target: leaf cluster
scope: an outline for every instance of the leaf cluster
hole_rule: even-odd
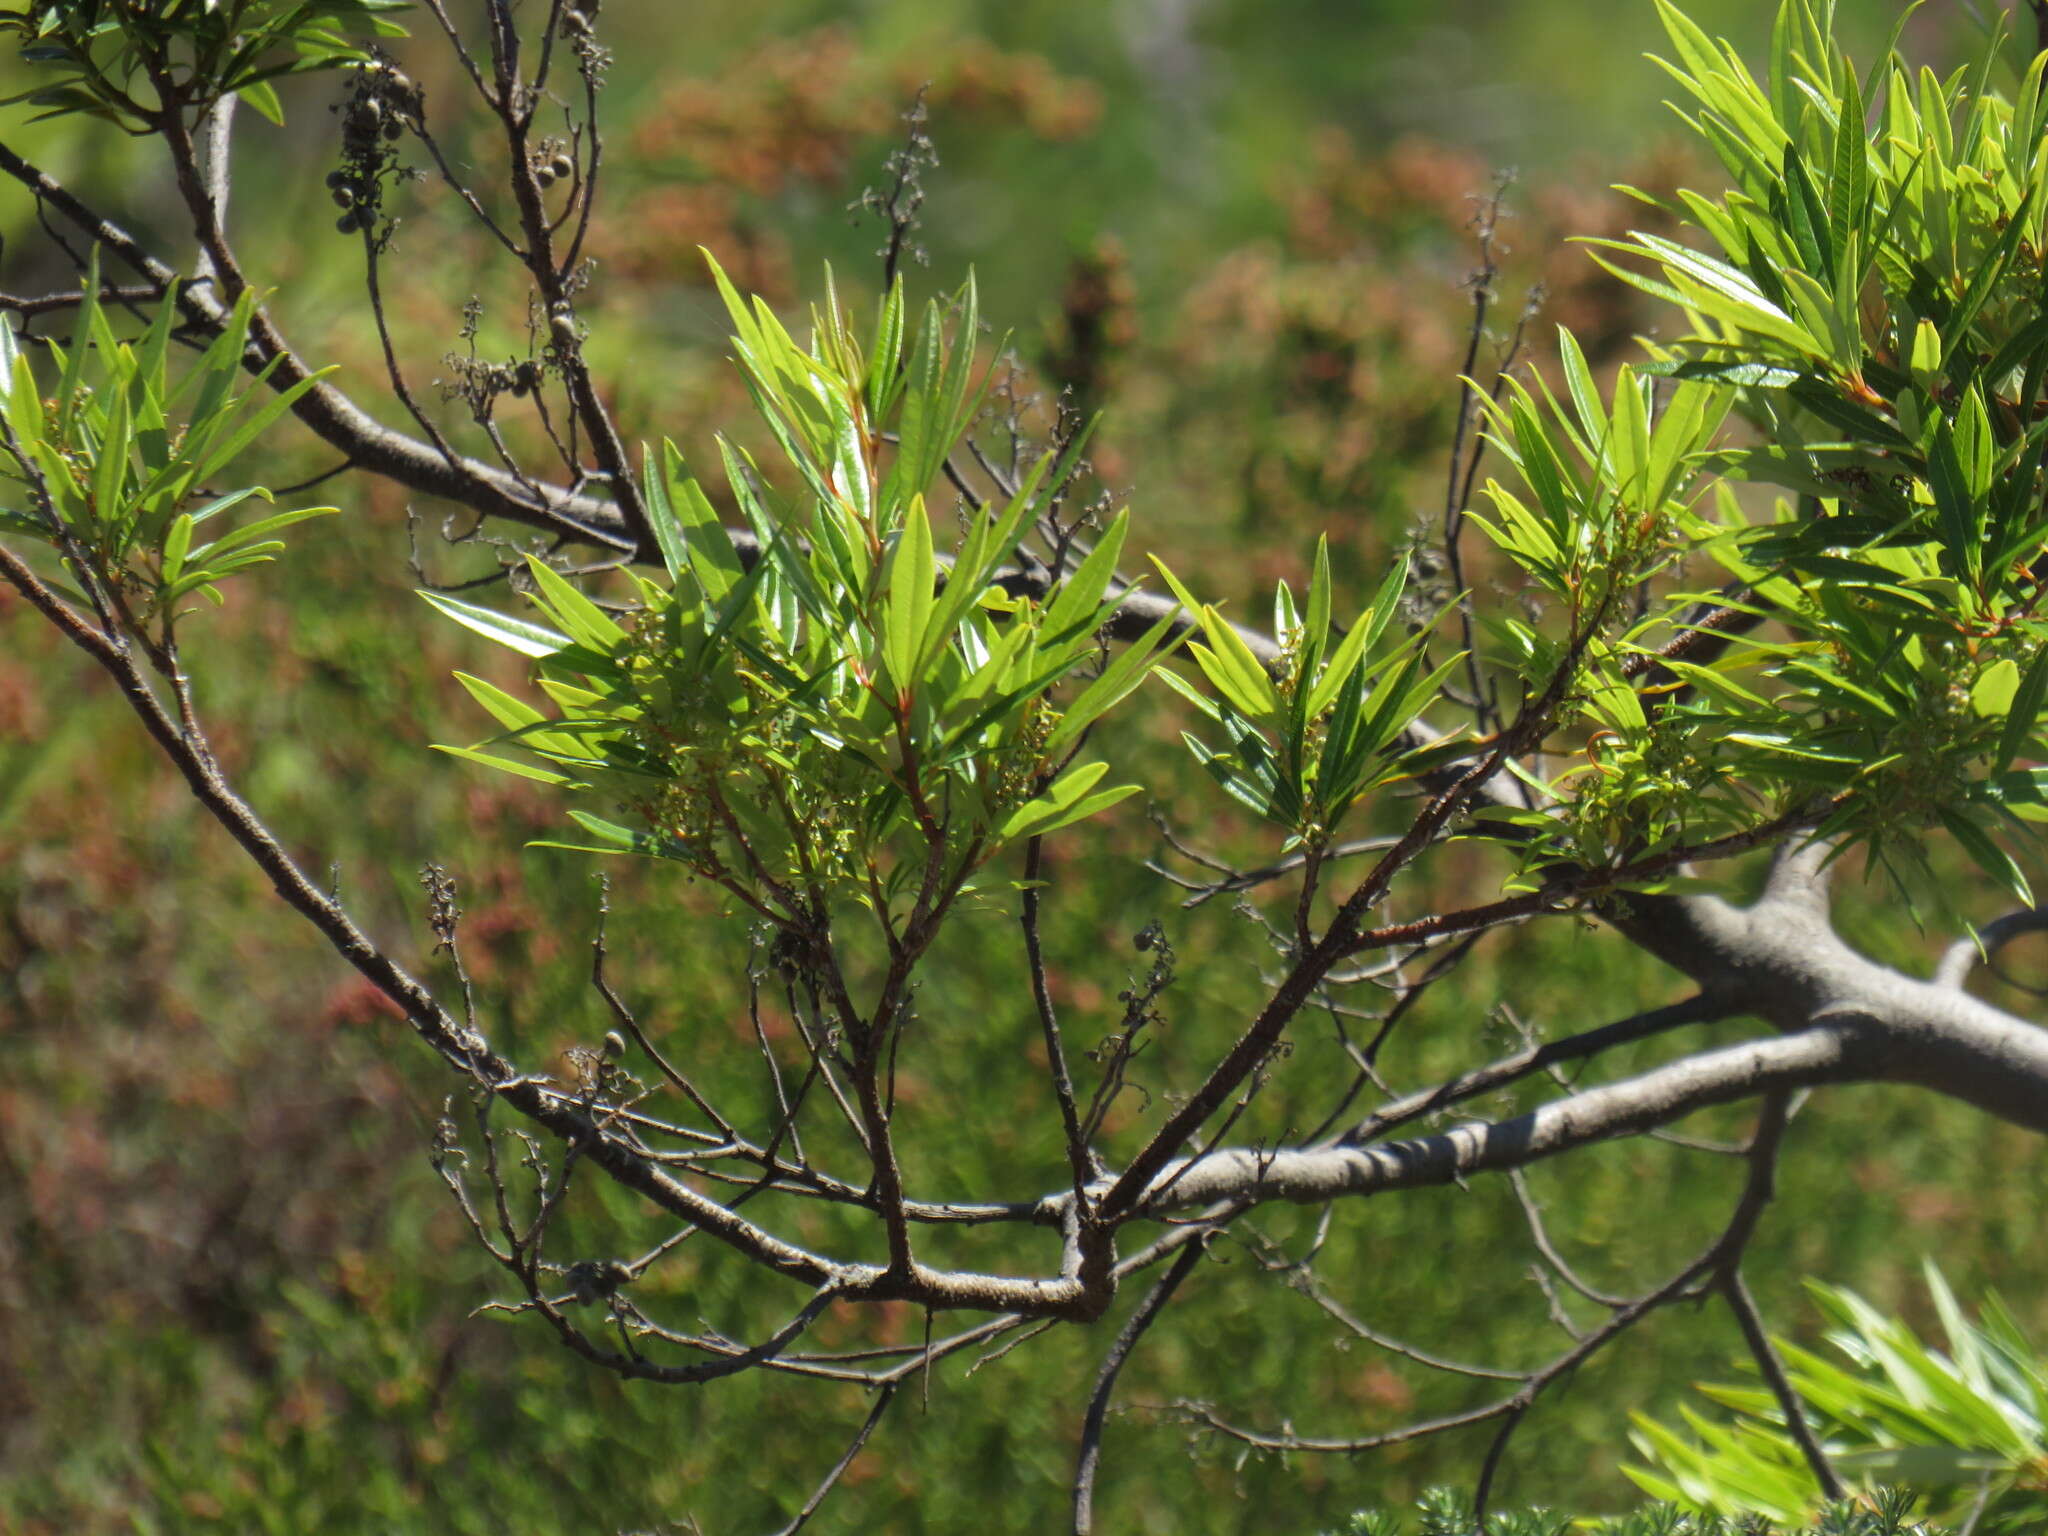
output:
[[[273,536],[292,524],[336,509],[316,506],[275,512],[215,537],[209,523],[246,501],[273,499],[261,485],[214,494],[212,482],[318,382],[317,375],[273,393],[262,376],[244,386],[242,362],[255,300],[245,293],[220,333],[190,368],[173,368],[172,332],[178,311],[175,292],[168,293],[146,331],[135,341],[122,341],[100,301],[97,259],[89,263],[69,345],[48,344],[55,393],[47,399],[10,330],[0,326],[0,421],[6,426],[0,476],[23,500],[0,508],[0,529],[56,549],[76,586],[90,589],[135,627],[156,624],[167,638],[185,597],[196,593],[219,605],[218,582],[273,559],[285,546]]]
[[[1910,72],[1894,53],[1861,74],[1833,43],[1831,6],[1788,0],[1779,10],[1766,81],[1665,0],[1658,3],[1677,58],[1661,62],[1689,98],[1679,114],[1714,150],[1734,185],[1718,199],[1682,190],[1666,209],[1698,230],[1707,250],[1646,233],[1598,243],[1618,276],[1682,309],[1690,329],[1618,379],[1607,406],[1570,337],[1563,341],[1564,398],[1512,384],[1488,411],[1492,442],[1528,490],[1487,485],[1496,516],[1482,524],[1545,601],[1567,615],[1565,636],[1513,617],[1493,625],[1500,652],[1526,680],[1581,646],[1574,710],[1580,760],[1536,787],[1532,860],[1564,856],[1599,865],[1792,820],[1867,847],[1902,879],[1923,867],[1925,834],[1943,829],[2001,886],[2030,901],[2027,879],[2006,845],[2042,812],[2044,783],[2028,768],[2048,679],[2048,628],[2042,618],[2048,324],[2038,312],[2048,184],[2044,58],[2034,58],[2010,101],[1993,89],[1998,49],[1946,79]],[[1719,591],[1697,589],[1692,571],[1711,561],[1730,579]],[[1742,487],[1782,493],[1765,513]],[[1748,443],[1722,433],[1730,414],[1747,424]]]
[[[44,109],[36,120],[73,114],[97,117],[138,135],[156,130],[166,113],[189,107],[202,111],[221,98],[238,95],[273,122],[282,123],[282,110],[271,82],[281,77],[366,60],[371,56],[348,33],[403,37],[405,30],[388,16],[407,7],[409,0],[26,0],[16,9],[0,10],[0,31],[20,37],[20,57],[44,76],[37,85],[0,101],[0,106],[21,102]]]
[[[1289,833],[1289,844],[1324,845],[1360,800],[1460,746],[1450,741],[1419,752],[1406,749],[1408,728],[1463,656],[1430,667],[1426,656],[1427,627],[1419,627],[1380,656],[1374,651],[1402,604],[1407,577],[1406,562],[1396,562],[1364,611],[1346,629],[1335,625],[1327,540],[1318,545],[1305,602],[1299,609],[1285,581],[1275,587],[1274,630],[1283,645],[1284,662],[1270,673],[1213,606],[1199,604],[1163,564],[1159,567],[1183,605],[1196,612],[1205,641],[1187,647],[1214,698],[1170,671],[1160,675],[1224,734],[1220,747],[1183,732],[1190,750],[1228,794]]]
[[[1846,1366],[1785,1341],[1776,1344],[1838,1475],[1854,1485],[1891,1484],[1923,1494],[1942,1512],[1959,1515],[1977,1507],[1983,1530],[2037,1529],[2048,1508],[2041,1475],[2048,1462],[2048,1368],[2001,1301],[1987,1297],[1980,1322],[1967,1318],[1938,1270],[1929,1262],[1924,1276],[1945,1336],[1946,1351],[1932,1349],[1899,1319],[1886,1317],[1852,1291],[1810,1282],[1808,1289],[1832,1326],[1826,1341],[1848,1362]],[[1795,1521],[1822,1502],[1818,1482],[1788,1432],[1775,1396],[1758,1385],[1700,1387],[1701,1392],[1735,1417],[1725,1424],[1682,1409],[1691,1438],[1639,1414],[1631,1440],[1650,1466],[1625,1468],[1632,1480],[1654,1496],[1725,1513],[1753,1512]]]
[[[910,330],[900,283],[880,300],[870,343],[857,337],[832,290],[802,347],[761,300],[746,303],[713,265],[733,323],[736,358],[795,488],[784,496],[743,447],[719,440],[725,489],[757,539],[758,558],[743,561],[707,493],[672,443],[644,456],[644,496],[668,580],[635,579],[634,613],[621,624],[538,561],[530,564],[534,601],[554,627],[546,629],[427,593],[441,611],[537,660],[540,684],[560,712],[550,717],[473,678],[463,681],[507,729],[504,736],[458,754],[550,782],[605,791],[619,818],[572,812],[590,839],[562,846],[672,858],[760,903],[850,891],[870,906],[888,901],[892,883],[940,866],[954,883],[1007,846],[1072,825],[1136,791],[1136,785],[1103,786],[1107,763],[1078,760],[1087,729],[1144,680],[1172,620],[1105,662],[1098,636],[1122,596],[1114,575],[1128,526],[1124,516],[1044,595],[1006,591],[1003,575],[1074,458],[1041,457],[1007,500],[973,517],[949,559],[940,558],[924,492],[978,409],[971,379],[977,322],[972,282],[957,295],[954,331],[935,301]]]

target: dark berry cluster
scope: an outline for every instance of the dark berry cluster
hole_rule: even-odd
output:
[[[540,187],[545,190],[558,181],[570,181],[575,174],[576,163],[565,147],[561,147],[554,141],[547,141],[533,161],[533,173]]]
[[[396,146],[410,125],[418,124],[421,102],[419,89],[400,71],[381,61],[371,61],[352,69],[349,96],[336,107],[342,123],[342,165],[325,177],[331,199],[340,211],[335,228],[343,234],[372,230],[377,225],[384,179],[395,167]]]

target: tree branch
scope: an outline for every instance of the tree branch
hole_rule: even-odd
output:
[[[1970,936],[1956,942],[1944,954],[1933,977],[1934,985],[1961,990],[1978,963],[1989,964],[2006,945],[2023,936],[2048,929],[2048,908],[2036,907],[2006,914],[1985,925]]]
[[[1103,1361],[1087,1407],[1073,1490],[1073,1530],[1076,1536],[1089,1536],[1093,1529],[1093,1492],[1100,1461],[1100,1448],[1109,1399],[1120,1371],[1143,1335],[1202,1256],[1205,1248],[1198,1241],[1184,1247],[1166,1274],[1162,1276],[1124,1326]]]
[[[1748,1042],[1685,1058],[1619,1083],[1593,1088],[1504,1122],[1463,1126],[1429,1137],[1365,1147],[1342,1145],[1308,1151],[1227,1149],[1169,1164],[1134,1209],[1153,1218],[1181,1210],[1239,1201],[1308,1203],[1451,1183],[1476,1173],[1518,1168],[1593,1144],[1647,1131],[1713,1105],[1735,1102],[1771,1091],[1876,1079],[1883,1065],[1874,1034],[1859,1022],[1837,1022],[1785,1037]],[[2048,1052],[2044,1052],[2038,1084],[2048,1095]]]

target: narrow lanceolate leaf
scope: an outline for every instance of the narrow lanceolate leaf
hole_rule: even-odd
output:
[[[99,246],[96,241],[90,248],[84,282],[84,300],[76,315],[69,349],[63,354],[61,382],[56,399],[56,418],[61,428],[67,428],[77,404],[85,360],[91,348],[93,328],[99,320],[98,294],[100,289],[99,268]]]
[[[1833,283],[1838,246],[1833,243],[1823,206],[1797,148],[1789,142],[1784,149],[1781,162],[1784,187],[1784,222],[1807,270],[1816,277]]]
[[[574,740],[550,730],[551,721],[534,707],[481,678],[457,671],[455,677],[471,695],[481,705],[522,744],[546,754],[579,758],[587,755]]]
[[[1313,679],[1327,641],[1332,614],[1332,588],[1327,534],[1318,538],[1302,626],[1300,674],[1304,687]]]
[[[194,519],[188,514],[180,514],[172,522],[166,535],[162,555],[162,575],[166,583],[175,582],[183,570],[185,559],[190,547]]]
[[[0,411],[4,411],[9,402],[13,387],[15,363],[20,354],[11,325],[0,325]]]
[[[1781,342],[1799,352],[1820,355],[1826,350],[1812,331],[1767,297],[1748,275],[1726,263],[1653,235],[1635,232],[1632,242],[1589,240],[1584,243],[1653,257],[1680,290],[1682,303],[1740,329]],[[1643,287],[1646,280],[1624,268],[1612,266],[1608,269],[1635,286]]]
[[[710,665],[721,643],[753,609],[757,592],[777,565],[782,545],[792,537],[788,530],[783,530],[758,562],[729,591],[718,608],[716,618],[697,650],[695,664],[700,668]]]
[[[1558,329],[1561,363],[1564,371],[1567,389],[1580,423],[1580,446],[1590,458],[1602,455],[1609,430],[1607,414],[1589,365],[1577,339],[1561,325]]]
[[[521,654],[536,658],[548,657],[567,648],[573,643],[567,636],[533,623],[469,604],[434,591],[420,590],[417,594],[447,616],[480,634]]]
[[[884,658],[896,687],[899,701],[907,700],[918,680],[917,665],[919,647],[934,605],[935,560],[929,521],[922,496],[914,496],[888,562],[883,635]]]
[[[1088,793],[1108,771],[1107,763],[1098,761],[1079,765],[1056,780],[1044,793],[1014,810],[997,833],[998,841],[1012,843],[1034,835],[1042,835],[1092,815],[1137,792],[1137,785],[1118,786],[1095,794]]]
[[[1534,493],[1549,522],[1553,537],[1562,537],[1569,525],[1578,498],[1568,496],[1560,460],[1535,413],[1525,400],[1518,398],[1513,402],[1511,413],[1516,450],[1522,475]]]
[[[269,397],[249,418],[240,423],[226,441],[213,448],[200,468],[197,478],[201,483],[211,478],[249,447],[304,395],[316,387],[335,368],[327,368]]]
[[[1398,607],[1405,586],[1407,563],[1403,557],[1389,570],[1366,613],[1360,617],[1333,654],[1326,672],[1316,685],[1308,707],[1309,716],[1315,716],[1331,703],[1350,674],[1365,658],[1383,633]]]
[[[1959,810],[1941,809],[1939,815],[1944,825],[1972,860],[2006,891],[2028,906],[2033,904],[2032,894],[2024,875],[2006,850],[1969,813]]]
[[[103,528],[118,530],[117,535],[125,545],[128,508],[125,503],[126,472],[131,442],[130,435],[131,419],[127,397],[123,394],[115,396],[111,414],[102,437],[92,479],[95,518]]]
[[[885,499],[903,499],[924,489],[944,454],[944,447],[933,448],[943,437],[942,321],[936,303],[928,301],[912,344],[899,423],[897,457],[890,474]]]
[[[1648,502],[1645,484],[1649,453],[1649,424],[1648,403],[1632,369],[1625,363],[1619,371],[1613,394],[1612,429],[1610,445],[1614,483],[1624,497],[1637,502]]]
[[[1048,640],[1084,641],[1094,632],[1098,615],[1116,568],[1128,531],[1128,509],[1120,512],[1084,561],[1061,581],[1045,611],[1043,625]]]
[[[1009,560],[1022,536],[1033,510],[1034,498],[1052,456],[1044,454],[1029,471],[1008,506],[994,522],[977,525],[956,560],[919,643],[915,667],[920,671],[952,638],[966,614],[982,596],[995,569]]]
[[[670,496],[668,478],[662,471],[661,463],[643,442],[641,449],[643,468],[643,499],[651,530],[672,583],[682,581],[688,569],[688,558],[683,529]],[[674,453],[680,459],[672,443],[663,440],[663,457]]]
[[[1947,572],[1976,586],[1982,555],[1982,524],[1980,504],[1971,496],[1952,427],[1944,420],[1937,427],[1935,443],[1929,457],[1929,481],[1936,505],[1936,528]]]
[[[433,744],[430,749],[453,757],[555,786],[569,786],[574,782],[565,775],[537,765],[485,752],[479,749]]]
[[[336,507],[309,507],[278,512],[230,532],[203,548],[201,553],[210,558],[251,545],[286,527],[314,518],[339,513]],[[192,514],[195,525],[201,520],[201,514]],[[268,499],[268,492],[256,487],[258,493]]]
[[[870,422],[880,422],[893,404],[900,387],[902,345],[904,329],[904,286],[899,276],[881,300],[878,310],[876,332],[868,360],[864,382]]]
[[[1280,714],[1280,700],[1272,680],[1233,628],[1211,609],[1204,609],[1201,616],[1205,636],[1212,642],[1210,646],[1192,645],[1188,648],[1212,686],[1249,720],[1261,723],[1275,722]]]
[[[2048,766],[2011,771],[1980,781],[1971,787],[1969,798],[1978,802],[1995,805],[2048,806]]]
[[[682,846],[674,840],[646,831],[632,829],[580,810],[571,810],[568,815],[595,840],[589,844],[547,840],[532,841],[526,846],[540,848],[555,848],[573,851],[632,854],[652,858],[674,858],[682,853]]]
[[[972,375],[979,330],[977,279],[971,269],[956,298],[958,317],[955,343],[950,354],[942,398],[942,440],[936,447],[931,469],[935,472],[978,408],[986,379],[970,399],[968,388]],[[998,340],[995,350],[999,355],[1007,344],[1007,337]]]
[[[1830,181],[1828,216],[1832,247],[1836,253],[1845,252],[1860,220],[1866,192],[1866,147],[1863,105],[1854,71],[1845,71],[1844,94],[1840,104]]]

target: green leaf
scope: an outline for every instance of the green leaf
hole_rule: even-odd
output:
[[[240,424],[226,442],[208,455],[199,468],[196,479],[202,482],[210,479],[240,454],[299,400],[318,385],[335,368],[329,367],[273,395],[248,419]]]
[[[431,744],[430,750],[519,776],[556,786],[570,786],[575,782],[567,776],[543,767],[520,760],[498,756],[476,749],[437,744]]]
[[[190,545],[193,529],[193,518],[188,514],[181,514],[174,518],[166,535],[162,552],[162,576],[166,584],[175,582],[182,571]]]
[[[1938,814],[1943,824],[1973,861],[2002,888],[2028,907],[2034,903],[2031,890],[2022,872],[2010,856],[1974,817],[1973,813],[1960,809],[1952,810],[1944,808]]]
[[[2019,668],[2010,658],[2001,658],[1983,670],[1971,689],[1970,702],[1973,712],[1981,718],[2003,720],[2007,718],[2016,697],[2020,681]]]
[[[943,324],[936,301],[927,301],[912,349],[904,387],[896,459],[888,479],[885,497],[900,498],[923,491],[951,444],[943,443],[944,421]]]
[[[256,80],[242,86],[238,93],[241,100],[269,121],[281,128],[285,122],[282,105],[273,87],[265,80]]]
[[[651,530],[672,583],[680,582],[690,570],[684,532],[669,493],[669,476],[643,442],[641,446],[642,464],[643,500]],[[663,463],[672,458],[678,466],[682,458],[671,441],[664,439],[662,446]]]
[[[1929,482],[1936,504],[1936,526],[1947,572],[1975,587],[1980,575],[1983,537],[1982,505],[1972,496],[1950,423],[1943,421],[1937,425],[1935,442],[1928,458]]]
[[[99,322],[99,245],[96,240],[89,249],[87,267],[83,280],[83,300],[75,317],[70,345],[62,356],[62,374],[56,397],[56,417],[61,429],[68,427],[77,402],[85,360],[91,349],[93,330]]]
[[[13,397],[16,365],[21,355],[11,323],[0,323],[0,411],[4,411]]]
[[[1764,295],[1748,275],[1723,261],[1654,235],[1634,230],[1629,241],[1589,240],[1591,245],[1651,256],[1686,293],[1686,302],[1739,328],[1780,342],[1802,353],[1823,357],[1827,352],[1814,335]],[[1640,287],[1637,277],[1623,269],[1612,269]]]
[[[1394,561],[1365,613],[1357,620],[1333,654],[1323,676],[1316,684],[1308,706],[1308,714],[1312,717],[1320,714],[1335,698],[1340,687],[1380,638],[1399,606],[1408,573],[1406,557]]]
[[[875,337],[868,357],[868,371],[865,383],[870,421],[880,422],[888,413],[900,388],[901,360],[904,326],[904,283],[899,274],[879,303]]]
[[[1080,565],[1061,581],[1044,613],[1044,630],[1049,638],[1077,638],[1073,632],[1085,623],[1087,636],[1093,633],[1095,616],[1113,577],[1128,531],[1129,511],[1121,510],[1093,549]]]
[[[915,667],[921,671],[931,657],[950,641],[969,610],[979,601],[995,569],[1011,558],[1032,514],[1037,490],[1052,458],[1045,454],[1030,468],[1004,512],[992,523],[978,523],[947,577],[944,590],[931,615],[920,642]]]
[[[1211,645],[1191,644],[1188,649],[1209,682],[1230,705],[1251,722],[1271,722],[1279,718],[1280,699],[1270,677],[1232,627],[1211,610],[1205,609],[1201,616],[1205,635],[1210,639]]]
[[[336,514],[340,509],[333,507],[308,507],[275,513],[227,534],[205,547],[200,553],[209,559],[266,538],[282,528],[317,517]],[[203,514],[193,514],[193,521],[197,523]],[[267,499],[269,493],[257,490]]]
[[[1939,332],[1931,320],[1923,318],[1918,323],[1914,335],[1909,366],[1915,380],[1923,390],[1932,396],[1938,388],[1941,374],[1942,350]]]
[[[475,606],[433,591],[419,590],[418,595],[450,618],[470,629],[521,654],[536,658],[548,657],[569,647],[571,643],[569,637],[530,622]]]
[[[1098,761],[1078,765],[1057,779],[1040,795],[1015,809],[997,832],[998,842],[1013,843],[1027,837],[1045,834],[1091,815],[1137,792],[1137,785],[1121,786],[1092,795],[1087,792],[1108,772],[1108,763]]]
[[[917,668],[920,646],[935,603],[935,560],[929,521],[922,495],[913,495],[903,526],[886,562],[885,595],[884,659],[895,683],[899,701],[907,700],[920,680]]]
[[[520,744],[550,755],[581,759],[589,756],[575,740],[554,730],[557,724],[532,706],[483,679],[457,670],[455,678]]]
[[[1854,235],[1865,201],[1866,147],[1863,103],[1854,71],[1845,71],[1842,100],[1839,104],[1829,194],[1829,225],[1832,247],[1845,258]]]
[[[109,531],[122,546],[126,546],[133,509],[125,498],[128,463],[132,445],[132,416],[126,393],[116,393],[112,399],[109,417],[99,443],[92,476],[92,494],[95,519],[99,527]]]
[[[625,854],[660,859],[685,859],[689,851],[677,840],[658,836],[650,832],[631,829],[578,809],[569,811],[570,818],[592,835],[594,842],[586,844],[552,840],[536,840],[528,843],[527,847],[560,849],[568,851]]]
[[[755,604],[756,594],[776,567],[784,546],[792,537],[786,528],[776,534],[775,541],[758,561],[726,595],[694,658],[695,665],[701,670],[710,666],[721,641],[736,629]]]

